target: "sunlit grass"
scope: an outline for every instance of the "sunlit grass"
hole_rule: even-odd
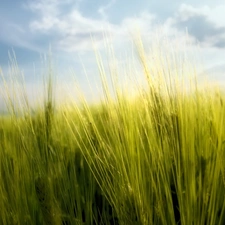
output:
[[[87,102],[82,92],[78,89],[79,104],[75,103],[56,109],[54,100],[51,65],[49,79],[46,86],[46,97],[43,104],[34,113],[29,104],[23,87],[15,88],[13,95],[22,96],[18,104],[13,99],[5,81],[5,98],[8,103],[9,116],[0,118],[0,224],[119,224],[126,225],[141,224],[145,225],[152,224],[212,225],[225,223],[225,188],[225,154],[224,143],[225,139],[224,102],[225,98],[218,88],[210,87],[200,89],[196,79],[188,79],[180,68],[179,62],[185,63],[174,55],[169,56],[155,53],[155,68],[149,66],[149,60],[140,40],[136,42],[138,55],[147,84],[145,88],[137,87],[137,96],[130,98],[130,89],[120,89],[116,79],[113,75],[116,71],[111,71],[112,81],[114,89],[114,97],[108,86],[100,55],[96,52],[97,62],[99,67],[104,97],[98,105],[92,105]],[[177,65],[177,70],[172,70],[170,65]],[[198,74],[188,74],[194,77]],[[114,56],[112,49],[110,55]],[[15,63],[11,66],[17,67]]]

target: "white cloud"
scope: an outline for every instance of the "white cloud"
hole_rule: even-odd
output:
[[[150,12],[145,11],[139,14],[139,15],[135,17],[125,18],[123,19],[121,25],[122,29],[126,30],[126,29],[131,31],[132,29],[134,32],[138,29],[143,33],[144,31],[147,35],[150,32],[152,32],[152,28],[154,28],[156,20],[156,16],[153,14],[148,13]]]
[[[214,6],[204,5],[200,7],[195,7],[191,5],[185,4],[181,4],[176,15],[178,19],[185,21],[193,17],[200,16],[198,15],[204,16],[210,21],[214,23],[218,27],[224,27],[225,25],[225,13],[224,15],[225,9],[225,4],[219,4],[221,5],[215,4]]]
[[[125,18],[117,25],[113,24],[106,20],[106,13],[115,2],[115,0],[111,0],[108,4],[99,8],[98,12],[102,15],[102,19],[98,19],[88,18],[83,15],[73,3],[72,1],[68,0],[63,2],[58,0],[42,0],[38,1],[32,1],[28,7],[32,11],[37,13],[38,17],[29,22],[29,26],[34,36],[38,36],[43,34],[48,35],[52,42],[52,47],[64,52],[88,51],[93,50],[91,39],[91,36],[93,36],[98,47],[104,47],[104,41],[103,32],[107,33],[115,41],[123,43],[130,35],[134,35],[138,31],[146,37],[150,37],[154,32],[156,28],[159,24],[157,24],[157,16],[147,11],[141,13],[134,17]],[[174,17],[169,19],[162,26],[164,30],[172,35],[179,30],[172,26],[175,21]],[[182,5],[180,11],[195,12],[194,9],[186,5]],[[62,5],[71,4],[70,11],[64,12]],[[180,32],[180,36],[185,33]],[[74,3],[78,4],[79,0]]]
[[[38,19],[32,20],[29,25],[29,26],[33,33],[37,35],[44,34],[50,35],[55,37],[55,41],[51,44],[59,50],[68,52],[80,50],[91,50],[92,43],[91,42],[91,35],[93,35],[97,41],[97,44],[103,40],[103,32],[106,31],[112,34],[118,30],[115,25],[113,25],[108,22],[101,19],[93,19],[85,17],[80,13],[76,7],[71,6],[71,11],[67,12],[60,11],[60,6],[59,1],[49,1],[44,2],[44,1],[33,3],[30,7],[32,10],[37,9],[42,12],[38,17]]]
[[[199,8],[196,8],[190,5],[185,4],[181,4],[181,6],[179,7],[177,15],[180,20],[182,21],[186,21],[192,17],[198,16],[199,15],[203,15],[207,16],[208,15],[210,11],[210,7],[206,5]]]
[[[116,2],[116,0],[112,0],[106,5],[104,5],[100,7],[99,6],[98,13],[102,16],[103,20],[107,20],[108,17],[107,12]]]
[[[170,25],[173,29],[181,31],[187,29],[189,36],[199,42],[200,46],[204,48],[208,48],[212,46],[219,49],[225,49],[225,15],[220,11],[218,7],[209,7],[208,5],[204,5],[200,7],[195,7],[191,5],[181,4],[177,12],[166,21],[170,23]],[[220,18],[223,22],[215,19],[217,14],[218,14]]]
[[[128,34],[135,33],[139,29],[141,33],[145,33],[145,35],[149,35],[149,33],[152,33],[153,25],[156,16],[146,12],[141,13],[140,15],[135,17],[125,18],[117,25],[111,23],[105,20],[105,18],[101,19],[94,19],[85,17],[75,8],[64,15],[58,15],[54,14],[50,16],[47,12],[38,19],[30,22],[30,28],[33,32],[38,34],[43,33],[47,33],[52,35],[56,34],[57,40],[53,44],[57,49],[68,52],[74,52],[78,50],[92,50],[91,36],[93,36],[96,42],[99,47],[103,47],[104,39],[104,33],[109,35],[111,38],[123,40]],[[115,2],[113,1],[104,8],[104,11],[102,7],[101,13],[103,12],[111,6]],[[56,5],[53,5],[54,11],[59,11],[55,9]],[[51,11],[48,5],[47,9]]]
[[[111,0],[108,4],[99,7],[98,12],[102,15],[102,19],[96,19],[85,17],[79,10],[79,4],[82,0],[71,1],[73,0],[32,0],[26,6],[26,8],[32,11],[34,15],[29,22],[29,28],[31,32],[28,36],[26,31],[25,33],[26,26],[17,26],[15,30],[13,27],[6,32],[5,39],[11,39],[11,42],[17,43],[19,45],[34,50],[41,50],[47,47],[42,45],[42,42],[47,40],[51,41],[52,47],[58,50],[67,52],[86,51],[92,50],[91,35],[95,37],[96,42],[99,47],[103,47],[103,32],[105,32],[116,41],[124,42],[127,37],[139,30],[141,34],[150,38],[159,24],[163,31],[163,35],[166,34],[170,36],[176,35],[181,36],[185,36],[185,25],[179,28],[175,25],[179,22],[188,22],[192,18],[199,16],[205,17],[205,18],[214,23],[215,27],[206,27],[206,29],[211,28],[211,32],[216,31],[217,27],[224,25],[225,17],[223,13],[225,9],[225,5],[219,7],[215,6],[214,8],[207,5],[198,8],[187,4],[181,4],[176,13],[170,17],[162,24],[157,23],[158,18],[157,15],[145,11],[139,14],[135,17],[128,17],[121,20],[120,24],[116,25],[107,20],[107,11],[115,4],[116,0]],[[204,37],[206,44],[209,43],[219,46],[223,46],[224,34],[220,33],[217,35]],[[194,36],[190,34],[188,37],[193,40]],[[37,38],[41,43],[39,44],[36,42]],[[16,31],[17,35],[12,35]],[[201,31],[202,27],[200,27],[199,32]],[[220,19],[216,19],[218,15]]]
[[[48,31],[53,28],[54,28],[54,26],[58,24],[59,23],[60,23],[59,19],[56,18],[52,16],[47,16],[43,17],[41,21],[36,20],[30,23],[30,27],[32,31],[42,30],[41,31],[43,32]]]
[[[56,16],[61,14],[61,12],[60,8],[65,5],[69,4],[73,4],[73,6],[77,6],[77,4],[81,1],[79,0],[75,1],[71,0],[62,0],[64,1],[58,0],[34,0],[28,3],[29,4],[24,4],[23,6],[28,9],[35,13],[38,13],[44,15],[48,15]]]
[[[225,4],[222,5],[216,6],[212,8],[211,9],[208,14],[208,16],[209,20],[213,21],[218,27],[224,27],[225,25]]]
[[[34,43],[31,41],[33,37],[32,36],[27,29],[26,25],[23,26],[14,22],[5,20],[7,21],[2,20],[5,21],[1,24],[0,25],[0,30],[4,30],[5,31],[1,33],[0,37],[0,41],[7,44],[11,47],[20,47],[34,51],[41,52],[43,52],[43,46],[39,46]]]

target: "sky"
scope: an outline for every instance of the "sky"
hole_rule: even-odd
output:
[[[189,43],[186,51],[198,49],[199,60],[203,63],[203,72],[209,74],[210,79],[224,83],[225,59],[225,4],[220,0],[202,0],[196,1],[192,0],[184,1],[155,0],[151,1],[145,0],[61,0],[0,0],[0,66],[6,80],[10,80],[10,74],[19,72],[10,71],[10,66],[14,63],[12,58],[16,58],[20,70],[24,75],[27,93],[31,101],[43,94],[42,79],[46,66],[45,57],[51,52],[53,67],[57,76],[58,85],[56,92],[57,98],[64,102],[65,92],[73,88],[74,77],[90,98],[94,94],[90,92],[85,75],[90,81],[90,86],[98,82],[98,70],[94,52],[95,48],[102,54],[103,62],[107,63],[106,37],[109,37],[107,46],[112,45],[121,66],[127,65],[127,55],[131,55],[132,38],[139,31],[146,46],[152,42],[157,35],[158,41],[165,36],[169,37],[171,41],[183,48],[186,39]],[[4,107],[3,98],[1,95],[0,100],[0,107]],[[3,82],[0,80],[0,86],[3,91]]]

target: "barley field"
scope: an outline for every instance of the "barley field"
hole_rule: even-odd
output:
[[[169,67],[165,68],[163,62],[169,59],[160,54],[153,73],[148,66],[148,60],[143,47],[139,43],[137,52],[146,82],[146,88],[137,87],[137,96],[130,98],[129,91],[121,91],[117,84],[113,82],[114,96],[110,92],[105,78],[106,74],[102,73],[101,59],[97,57],[104,96],[98,104],[89,104],[80,92],[80,104],[72,103],[68,106],[56,107],[53,92],[54,87],[51,83],[51,79],[47,80],[46,96],[42,106],[33,111],[25,97],[21,100],[23,107],[15,107],[9,93],[5,95],[5,99],[8,104],[8,116],[0,116],[0,224],[5,225],[50,225],[137,225],[225,225],[225,98],[223,92],[217,87],[208,85],[200,88],[195,74],[188,74],[194,77],[188,84],[183,76],[182,71],[178,70],[172,72]],[[169,58],[171,62],[179,66],[180,61],[175,58]]]

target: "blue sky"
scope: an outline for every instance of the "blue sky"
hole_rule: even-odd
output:
[[[215,79],[220,82],[224,82],[225,60],[225,4],[221,0],[177,1],[159,0],[155,1],[141,0],[137,1],[133,0],[53,0],[0,0],[0,66],[5,76],[7,77],[9,61],[8,52],[14,50],[16,54],[17,60],[20,68],[24,73],[28,95],[35,97],[40,93],[40,70],[43,55],[47,53],[50,45],[52,52],[54,64],[57,71],[60,86],[72,87],[71,79],[68,75],[70,67],[73,68],[77,79],[81,86],[88,91],[81,62],[85,65],[89,79],[94,82],[97,71],[90,34],[94,37],[96,48],[104,53],[104,43],[103,30],[107,34],[111,36],[111,41],[115,49],[115,53],[121,56],[121,62],[124,58],[121,52],[129,47],[130,34],[134,34],[138,26],[146,42],[152,40],[155,32],[159,26],[163,34],[173,37],[173,35],[180,38],[181,41],[185,37],[189,39],[191,44],[188,49],[195,49],[196,43],[199,47],[199,54],[202,58],[204,62],[204,70],[210,73],[210,78]],[[0,96],[0,107],[3,107],[2,100]],[[58,91],[62,97],[62,90]],[[186,28],[188,31],[188,36],[186,33]]]

